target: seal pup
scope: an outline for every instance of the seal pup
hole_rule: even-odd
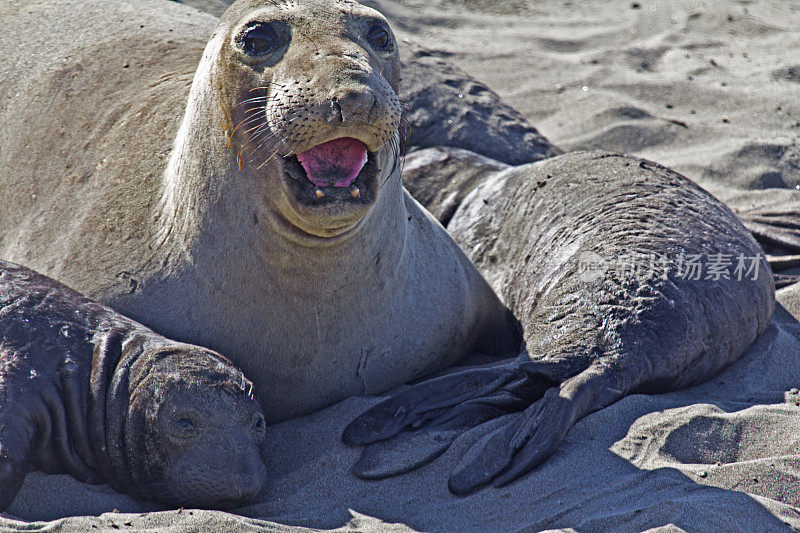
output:
[[[342,438],[347,445],[367,446],[353,471],[370,480],[413,470],[443,453],[458,436],[473,428],[482,435],[452,473],[448,486],[455,494],[466,494],[487,483],[505,484],[532,470],[555,451],[569,429],[581,418],[632,393],[661,393],[703,382],[740,357],[769,324],[775,305],[773,277],[761,248],[731,210],[688,179],[653,162],[611,153],[582,151],[498,172],[473,190],[453,218],[448,229],[521,322],[527,349],[513,361],[482,368],[463,370],[419,384],[369,409],[346,428]]]
[[[119,491],[174,507],[187,505],[211,508],[228,508],[251,500],[260,493],[266,469],[261,457],[266,425],[261,407],[252,394],[252,383],[224,357],[207,349],[171,341],[60,284],[23,267],[0,260],[0,510],[5,510],[12,502],[28,472],[67,473],[86,483],[107,483]]]

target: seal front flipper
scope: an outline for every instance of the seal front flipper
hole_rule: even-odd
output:
[[[800,281],[800,275],[790,273],[800,267],[800,211],[790,210],[785,211],[757,210],[750,212],[740,213],[739,218],[767,254],[767,260],[774,275],[776,288],[780,288]]]
[[[350,446],[367,446],[353,470],[357,476],[367,479],[379,479],[408,472],[431,461],[446,451],[455,439],[465,431],[506,414],[522,410],[538,399],[550,388],[577,371],[572,361],[531,361],[527,353],[506,363],[460,371],[421,383],[372,407],[348,425],[343,434],[343,442]]]
[[[551,456],[557,449],[567,432],[577,420],[618,400],[629,392],[626,387],[619,387],[619,383],[625,380],[616,365],[596,363],[581,373],[546,391],[543,397],[521,412],[510,416],[508,421],[483,437],[465,454],[450,477],[448,485],[451,492],[458,495],[464,495],[490,483],[496,486],[503,486],[528,473]]]
[[[514,380],[514,365],[508,363],[500,365],[457,372],[422,382],[405,391],[377,404],[352,421],[344,430],[342,440],[347,446],[362,446],[393,437],[407,427],[417,427],[429,420],[434,419],[452,407],[464,402],[500,389]]]

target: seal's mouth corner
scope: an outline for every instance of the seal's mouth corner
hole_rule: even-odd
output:
[[[369,151],[366,143],[354,138],[344,137],[328,141],[301,152],[284,156],[284,169],[289,178],[290,185],[299,201],[306,204],[316,205],[338,201],[370,203],[375,195],[375,183],[379,170],[376,164],[375,153]]]

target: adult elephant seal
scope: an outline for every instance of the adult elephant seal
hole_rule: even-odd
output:
[[[186,61],[171,50],[185,37],[176,25],[171,45],[129,42],[156,22],[133,20],[115,22],[113,47],[85,27],[102,35],[109,22],[87,8],[83,22],[59,21],[58,30],[77,33],[47,47],[56,55],[66,46],[64,62],[78,63],[52,73],[53,58],[31,53],[29,41],[51,30],[39,4],[31,4],[30,26],[15,35],[14,50],[26,60],[26,69],[5,65],[6,76],[23,78],[10,90],[3,117],[13,121],[14,136],[3,137],[2,192],[7,201],[0,215],[0,256],[36,269],[108,305],[168,337],[213,348],[231,358],[253,382],[270,422],[301,415],[355,394],[376,393],[443,368],[474,353],[513,354],[519,337],[499,299],[443,228],[403,190],[398,165],[401,109],[395,91],[400,77],[397,44],[383,16],[355,2],[311,1],[241,1],[226,11],[204,51],[186,102],[176,99],[173,69]],[[185,112],[167,161],[162,139],[170,116]],[[161,71],[152,65],[154,57],[166,58]],[[165,11],[182,7],[166,2],[156,4]],[[95,43],[77,50],[70,42]]]
[[[177,134],[166,116],[183,112],[181,76],[158,66],[160,58],[174,58],[177,69],[185,58],[137,36],[152,24],[115,15],[113,46],[97,36],[109,26],[107,18],[85,16],[73,24],[67,15],[57,19],[59,30],[73,32],[42,53],[38,38],[50,30],[37,2],[18,12],[33,13],[23,32],[8,27],[16,60],[3,68],[18,85],[0,94],[17,94],[3,105],[4,132],[0,173],[9,208],[0,213],[0,253],[47,272],[165,334],[222,351],[247,373],[272,421],[303,414],[353,394],[380,392],[405,381],[424,377],[477,353],[495,357],[519,354],[518,325],[481,274],[438,223],[402,188],[398,163],[400,108],[396,96],[400,73],[395,39],[381,14],[351,1],[241,1],[225,12],[200,61]],[[674,241],[652,234],[655,249],[718,247],[749,254],[756,248],[731,213],[682,178],[668,182],[677,202],[668,208],[655,193],[666,185],[646,169],[612,158],[594,170],[594,159],[584,155],[586,165],[569,167],[561,178],[579,191],[585,175],[600,175],[601,188],[625,185],[612,176],[622,171],[644,183],[646,212],[629,208],[630,193],[607,191],[617,204],[599,211],[586,206],[567,217],[513,203],[497,217],[503,221],[516,209],[543,216],[525,223],[546,222],[542,242],[525,240],[525,255],[492,254],[501,265],[517,265],[547,297],[576,298],[568,316],[587,316],[586,321],[565,320],[562,328],[528,327],[527,343],[561,341],[564,348],[595,355],[591,386],[581,386],[562,365],[536,373],[541,364],[515,361],[490,378],[521,380],[520,387],[498,391],[467,373],[451,378],[445,396],[435,383],[401,397],[399,409],[378,409],[345,435],[354,445],[387,436],[405,423],[420,424],[450,403],[466,401],[464,423],[472,426],[512,407],[531,405],[531,422],[544,404],[550,419],[547,454],[577,417],[634,389],[631,375],[619,369],[652,359],[634,348],[638,334],[646,345],[651,333],[640,324],[664,325],[662,364],[642,369],[641,383],[659,383],[678,372],[678,385],[706,377],[741,353],[763,327],[772,311],[772,281],[721,282],[710,307],[709,294],[677,281],[674,295],[651,280],[635,290],[610,292],[608,309],[602,292],[569,293],[571,278],[560,278],[558,268],[574,248],[559,248],[559,235],[577,237],[575,221],[595,230],[595,242],[621,242],[620,232],[648,239],[639,229],[649,217],[658,229],[685,219]],[[513,439],[506,433],[487,443],[488,458],[505,467],[528,435],[529,423],[522,423]],[[538,183],[533,167],[519,167],[521,202]],[[567,186],[542,190],[553,195],[547,205],[571,207]],[[694,328],[716,332],[685,349],[682,338]],[[528,325],[535,325],[535,306],[515,308]],[[186,35],[177,15],[172,30],[173,49]],[[468,478],[474,486],[487,480],[479,463]],[[564,401],[553,388],[537,403],[543,389],[563,379]],[[164,137],[175,137],[169,158],[161,158]],[[91,9],[133,8],[111,1]],[[605,334],[627,339],[618,346],[603,341]],[[646,310],[667,308],[675,301],[675,315]],[[675,322],[684,311],[697,322]],[[542,294],[530,291],[531,305]],[[110,76],[109,65],[122,65]]]
[[[0,511],[11,503],[27,473],[33,470],[69,474],[87,483],[108,483],[118,490],[173,506],[190,504],[205,507],[228,507],[251,500],[260,492],[266,469],[261,458],[266,426],[261,408],[252,393],[252,385],[227,359],[205,348],[173,342],[48,278],[8,262],[0,261]]]

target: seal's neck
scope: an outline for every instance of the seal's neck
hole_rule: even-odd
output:
[[[88,397],[87,417],[88,433],[93,454],[93,465],[103,474],[102,478],[119,490],[135,493],[137,487],[131,475],[130,463],[126,448],[130,395],[136,383],[131,381],[131,370],[143,363],[142,354],[154,346],[167,342],[140,325],[126,319],[112,318],[110,322],[98,324],[93,340],[93,362],[90,377],[90,393]]]
[[[208,157],[208,154],[223,154],[225,148],[219,124],[214,124],[214,117],[218,116],[220,102],[218,97],[212,89],[210,80],[214,57],[220,45],[220,35],[214,35],[206,47],[203,57],[195,74],[184,117],[175,140],[173,148],[163,179],[160,201],[158,207],[159,229],[153,248],[168,250],[167,256],[174,261],[189,254],[203,226],[201,218],[218,199],[221,184],[215,183],[227,170],[222,157]]]
[[[216,293],[207,303],[221,306],[220,293],[240,298],[239,289],[256,295],[275,294],[275,288],[312,298],[318,288],[322,297],[330,288],[358,284],[362,285],[392,276],[403,254],[407,224],[401,177],[398,168],[387,168],[379,178],[384,183],[372,208],[356,226],[345,235],[330,239],[322,238],[304,242],[287,237],[286,220],[270,207],[263,177],[237,162],[236,153],[229,143],[231,120],[223,111],[229,107],[214,86],[213,57],[217,56],[218,37],[212,37],[195,76],[186,111],[164,176],[159,211],[159,229],[154,248],[161,251],[163,270],[156,276],[163,281],[171,276],[184,279],[188,269],[197,282],[190,290]]]

